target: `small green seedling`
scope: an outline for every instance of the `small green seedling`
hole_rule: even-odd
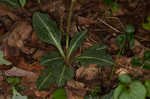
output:
[[[15,87],[12,87],[13,94],[12,99],[28,99],[28,97],[27,96],[23,96],[17,91]]]
[[[5,59],[4,60],[4,56],[3,51],[0,51],[0,65],[11,65],[11,62],[10,62]]]
[[[16,77],[10,77],[6,79],[6,82],[14,85],[13,86],[11,89],[12,89],[12,93],[13,93],[12,99],[28,99],[28,97],[27,96],[23,96],[15,89],[20,89],[20,86],[17,85],[20,83],[20,79]],[[22,89],[21,90],[22,92]]]
[[[134,35],[135,29],[133,25],[129,24],[126,26],[126,29],[124,34],[122,34],[118,35],[117,39],[117,43],[120,49],[126,47],[124,46],[129,46],[131,48],[135,47],[134,46]]]
[[[26,2],[26,0],[19,0],[20,4],[22,8],[25,6]]]
[[[98,96],[101,92],[101,88],[99,87],[95,87],[90,94],[90,95],[84,97],[84,99],[99,99],[99,96]]]
[[[118,3],[113,1],[114,0],[102,0],[105,2],[103,3],[109,6],[111,6],[111,12],[116,12],[118,9]]]
[[[33,23],[33,27],[39,38],[44,42],[52,45],[56,47],[58,49],[55,51],[51,51],[47,53],[41,58],[40,63],[43,66],[45,66],[45,68],[41,73],[38,80],[37,81],[37,88],[40,90],[45,89],[49,89],[51,86],[56,85],[59,87],[62,87],[68,81],[73,79],[74,75],[74,70],[72,65],[77,62],[80,62],[82,66],[87,66],[90,64],[98,64],[99,67],[104,66],[111,66],[114,64],[111,56],[106,52],[107,46],[103,45],[97,44],[91,47],[90,47],[86,50],[79,56],[76,57],[72,57],[72,53],[74,53],[82,44],[86,36],[88,31],[86,30],[81,31],[76,33],[76,34],[70,41],[69,38],[69,34],[67,31],[66,36],[66,46],[64,51],[61,44],[62,36],[62,35],[61,31],[57,28],[56,22],[51,19],[50,18],[48,14],[46,14],[39,12],[35,12],[33,15],[32,21]],[[75,1],[76,0],[73,0],[73,4]],[[71,16],[71,14],[68,15]]]
[[[149,97],[150,99],[150,80],[146,80],[144,86],[145,84],[145,88],[147,89],[147,97]]]
[[[145,30],[150,30],[150,16],[148,16],[147,19],[148,22],[147,23],[143,23],[142,26]]]
[[[110,77],[110,80],[112,80],[112,77],[114,73],[115,69],[116,65],[117,67],[117,62],[121,54],[122,55],[123,54],[125,50],[123,49],[128,48],[133,48],[134,46],[134,35],[135,29],[133,25],[129,24],[126,26],[125,33],[123,34],[118,35],[116,40],[117,42],[117,44],[120,49],[116,57],[114,66],[113,66]]]
[[[134,66],[142,67],[142,68],[146,69],[150,69],[150,50],[146,50],[144,53],[144,56],[140,58],[138,58],[136,57],[131,60],[131,64]]]
[[[147,91],[144,85],[139,81],[132,81],[130,77],[131,76],[125,75],[127,74],[123,74],[119,76],[119,79],[120,83],[117,88],[115,88],[113,95],[113,99],[146,99],[146,95]]]
[[[20,79],[16,77],[10,77],[6,79],[6,82],[14,85],[14,86],[20,83]]]
[[[114,2],[113,5],[113,7],[111,9],[112,12],[117,12],[118,10],[118,3]]]

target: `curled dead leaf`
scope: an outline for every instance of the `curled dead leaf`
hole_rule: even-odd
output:
[[[76,75],[77,79],[83,79],[87,81],[91,81],[97,79],[98,78],[98,74],[99,70],[96,64],[92,64],[90,65],[88,66],[90,67],[83,67],[83,66],[79,68],[76,72]]]
[[[26,21],[23,21],[19,22],[12,27],[15,29],[12,29],[11,34],[8,36],[7,41],[9,46],[21,48],[24,47],[24,40],[28,39],[32,31],[32,26]]]

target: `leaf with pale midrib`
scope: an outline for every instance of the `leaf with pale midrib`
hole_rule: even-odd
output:
[[[74,72],[72,68],[68,66],[67,66],[60,62],[61,63],[56,64],[58,65],[54,65],[50,64],[52,65],[47,67],[49,68],[45,68],[41,73],[38,80],[37,81],[37,88],[40,90],[44,89],[48,89],[53,85],[57,84],[58,87],[60,87],[64,85],[67,81],[72,80],[72,79],[74,76]]]
[[[83,30],[85,31],[78,32],[72,39],[70,43],[68,55],[68,58],[72,53],[73,52],[79,47],[80,47],[80,46],[83,42],[88,31],[87,30]]]
[[[98,45],[95,45],[89,48],[85,51],[84,51],[82,55],[75,58],[75,60],[79,62],[84,66],[88,66],[90,64],[98,64],[100,66],[112,66],[114,64],[111,56],[105,51],[107,47],[106,46],[97,44]]]
[[[49,89],[53,84],[54,86],[55,80],[55,78],[53,76],[53,69],[50,67],[48,67],[44,69],[41,73],[37,81],[36,82],[37,88],[40,90]]]
[[[55,66],[56,71],[55,69],[54,74],[56,81],[57,85],[60,87],[64,85],[67,81],[72,80],[72,79],[74,76],[74,71],[71,67],[64,65],[57,65],[57,67]]]
[[[64,59],[58,54],[59,53],[55,51],[51,51],[47,53],[40,59],[40,64],[43,66],[50,66],[51,64],[55,66],[56,65],[61,62],[64,62]]]
[[[61,43],[61,35],[62,37],[61,33],[57,27],[56,23],[52,20],[49,18],[48,14],[44,14],[39,12],[35,12],[33,15],[32,22],[33,20],[33,27],[37,34],[40,39],[45,42],[53,45],[57,47],[61,54],[64,56],[64,51],[63,53],[62,47],[60,41]]]

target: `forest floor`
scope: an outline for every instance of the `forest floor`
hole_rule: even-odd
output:
[[[147,22],[146,18],[150,15],[150,0],[116,0],[118,7],[117,11],[112,11],[112,6],[107,5],[103,3],[103,0],[78,0],[73,9],[74,13],[73,14],[72,22],[70,30],[70,35],[72,38],[76,31],[79,31],[84,29],[88,29],[88,34],[84,42],[78,51],[79,55],[85,48],[87,48],[97,43],[104,44],[108,45],[108,51],[116,62],[116,66],[110,82],[110,78],[111,72],[113,67],[105,67],[97,68],[97,65],[91,64],[88,68],[82,67],[76,67],[74,79],[68,82],[64,87],[67,91],[68,99],[83,99],[83,97],[91,92],[91,90],[97,86],[100,86],[102,90],[100,97],[108,93],[113,89],[117,87],[118,82],[117,77],[122,73],[130,74],[134,78],[140,77],[142,80],[149,79],[150,81],[150,70],[146,70],[139,67],[132,66],[130,62],[133,57],[143,57],[144,51],[150,48],[150,31],[143,28],[142,23]],[[23,86],[24,89],[21,93],[22,95],[30,97],[30,99],[50,99],[52,93],[55,87],[49,90],[45,91],[39,91],[36,87],[36,81],[41,71],[44,67],[40,65],[39,61],[41,56],[42,56],[49,51],[56,50],[54,46],[43,43],[37,36],[35,32],[32,27],[32,16],[34,12],[38,11],[48,13],[53,20],[55,20],[64,35],[65,35],[67,19],[71,0],[41,0],[40,4],[33,0],[28,0],[28,1],[24,8],[13,8],[2,3],[0,3],[0,48],[4,53],[5,59],[9,60],[12,64],[7,66],[5,65],[0,65],[0,99],[9,99],[12,95],[12,91],[10,90],[13,85],[6,82],[6,79],[10,77],[16,77],[21,79],[19,86]],[[134,37],[135,43],[133,49],[125,48],[125,53],[115,60],[119,49],[117,45],[116,39],[118,35],[124,33],[127,24],[131,24],[135,27]],[[64,44],[64,41],[61,42]]]

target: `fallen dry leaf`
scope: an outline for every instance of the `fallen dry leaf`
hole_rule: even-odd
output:
[[[92,19],[86,18],[87,17],[78,16],[78,23],[81,24],[94,24],[95,23]]]
[[[41,91],[37,90],[34,92],[37,97],[43,97],[43,98],[49,95],[49,91]]]
[[[67,86],[72,92],[77,94],[80,95],[84,96],[84,95],[87,93],[85,92],[90,90],[87,88],[85,88],[85,84],[84,83],[73,80],[67,82]]]
[[[75,94],[70,90],[67,90],[67,93],[68,99],[84,99],[84,96],[79,95]]]
[[[91,81],[97,79],[99,70],[98,69],[97,65],[95,64],[91,64],[87,67],[83,67],[83,66],[79,68],[76,72],[76,75],[77,79],[83,79],[87,81]]]
[[[15,21],[21,19],[19,17],[14,14],[12,8],[2,3],[0,3],[0,16],[7,16],[11,18],[11,19]]]
[[[0,99],[11,99],[11,96],[10,95],[6,96],[0,95]]]
[[[33,72],[27,71],[24,70],[16,67],[15,67],[11,68],[11,69],[4,72],[6,76],[11,76],[22,77],[26,76],[27,77],[31,77],[31,78],[35,76],[35,74]]]
[[[29,23],[28,21],[22,21],[20,22],[19,22],[13,25],[12,27],[12,31],[8,31],[10,32],[10,34],[6,40],[7,41],[9,46],[14,47],[20,48],[23,52],[27,53],[26,50],[28,48],[25,48],[24,43],[25,40],[28,39],[32,31],[32,27]]]

